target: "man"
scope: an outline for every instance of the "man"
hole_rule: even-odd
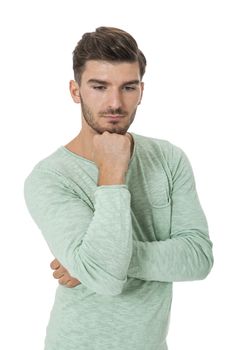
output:
[[[166,141],[127,132],[135,117],[137,108],[141,101],[144,87],[142,80],[147,62],[132,36],[118,28],[100,27],[94,33],[85,33],[73,52],[74,79],[70,83],[70,93],[75,103],[80,103],[82,112],[82,127],[78,135],[65,146],[60,147],[46,158],[38,162],[25,181],[25,198],[29,211],[44,236],[55,258],[50,266],[55,270],[54,277],[60,281],[47,329],[45,350],[93,350],[167,350],[166,340],[172,296],[172,282],[204,279],[213,266],[212,244],[209,238],[207,223],[198,199],[190,163],[182,150]]]

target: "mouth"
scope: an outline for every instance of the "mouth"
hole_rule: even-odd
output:
[[[114,120],[118,120],[123,118],[123,116],[119,115],[108,115],[104,117],[110,119]]]

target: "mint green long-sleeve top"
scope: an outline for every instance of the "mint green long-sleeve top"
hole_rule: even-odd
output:
[[[25,200],[30,214],[41,231],[52,253],[70,273],[74,277],[80,280],[81,284],[73,288],[58,285],[46,332],[45,350],[167,350],[166,338],[168,329],[172,296],[172,282],[197,280],[205,278],[213,266],[212,243],[209,238],[207,222],[198,198],[192,169],[186,155],[181,149],[167,141],[131,133],[134,139],[134,149],[126,176],[126,183],[121,185],[109,185],[97,186],[98,178],[98,169],[95,163],[75,154],[62,145],[46,158],[36,164],[26,179],[24,185]]]

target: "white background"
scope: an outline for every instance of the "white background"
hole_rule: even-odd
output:
[[[233,116],[232,98],[233,94],[233,20],[232,1],[183,0],[171,1],[61,1],[7,1],[0,4],[0,100],[1,132],[0,136],[1,168],[1,289],[0,308],[1,326],[0,349],[42,350],[45,331],[57,283],[53,278],[49,265],[52,255],[26,208],[23,196],[23,181],[37,162],[75,137],[80,129],[80,107],[72,102],[68,89],[69,80],[73,79],[72,64],[72,51],[83,33],[102,25],[119,27],[128,31],[135,37],[148,62],[145,78],[145,91],[144,98],[133,124],[129,130],[143,135],[166,139],[182,148],[188,156],[192,164],[201,203],[208,219],[211,239],[214,245],[215,265],[209,277],[202,281],[179,283],[174,284],[174,295],[168,342],[170,350],[233,349],[232,330],[233,263],[232,215],[232,152],[233,148],[231,120]]]

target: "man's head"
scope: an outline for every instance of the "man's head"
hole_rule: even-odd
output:
[[[97,60],[117,62],[138,62],[140,70],[140,78],[142,78],[145,72],[146,62],[145,56],[143,54],[139,49],[135,40],[130,34],[120,29],[111,27],[98,27],[95,32],[85,33],[82,38],[78,43],[73,52],[73,63],[74,77],[80,86],[83,70],[84,72],[86,62],[90,60]]]
[[[141,100],[143,88],[142,78],[145,72],[146,62],[145,56],[139,49],[135,40],[131,35],[124,31],[116,28],[108,27],[98,27],[95,32],[84,34],[73,52],[73,58],[74,80],[70,82],[70,89],[73,100],[77,103],[81,103],[83,118],[83,127],[89,128],[98,133],[102,133],[106,131],[125,134],[130,125],[133,121],[136,113],[137,107]]]

